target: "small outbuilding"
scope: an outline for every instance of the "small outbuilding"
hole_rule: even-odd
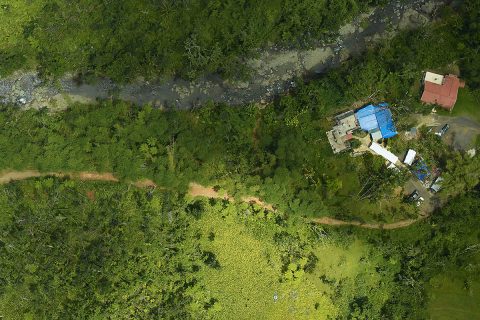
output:
[[[381,156],[387,160],[391,163],[395,165],[398,161],[398,157],[397,156],[381,146],[381,145],[373,141],[369,148],[376,154]]]
[[[409,149],[404,160],[404,164],[411,166],[413,163],[415,159],[416,155],[416,151]]]

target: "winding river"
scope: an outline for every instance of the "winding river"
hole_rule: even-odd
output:
[[[294,84],[292,80],[298,77],[311,78],[323,73],[330,68],[337,66],[350,57],[359,54],[379,40],[391,37],[400,30],[418,27],[435,19],[437,7],[446,1],[421,0],[394,0],[387,5],[362,14],[339,30],[337,39],[332,43],[319,43],[312,49],[307,50],[271,48],[260,52],[257,58],[245,62],[252,71],[250,81],[234,82],[223,79],[217,75],[206,76],[196,81],[188,81],[180,79],[170,79],[158,84],[140,80],[134,83],[123,85],[116,84],[108,79],[99,79],[93,84],[77,84],[72,75],[66,75],[55,84],[43,81],[36,72],[18,72],[7,78],[0,78],[0,103],[14,104],[23,108],[40,108],[46,106],[55,109],[63,109],[73,101],[90,102],[98,99],[117,98],[137,104],[150,103],[155,106],[186,109],[199,106],[208,101],[222,102],[234,105],[257,102],[262,103],[270,100],[277,95],[288,91]]]

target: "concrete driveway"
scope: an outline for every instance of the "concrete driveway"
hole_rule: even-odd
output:
[[[429,192],[422,182],[418,180],[415,176],[412,176],[406,183],[404,187],[405,197],[417,190],[420,196],[424,198],[424,202],[420,205],[420,214],[425,215],[431,213],[435,209],[436,205],[435,197]]]
[[[434,127],[434,131],[440,130],[445,124],[449,124],[450,128],[442,138],[446,143],[452,146],[455,150],[466,151],[474,147],[476,138],[480,133],[480,123],[477,122],[469,118],[461,116],[460,117],[440,116],[436,114],[432,114],[425,116],[419,116],[418,119],[419,122],[418,127],[424,125],[428,127]]]

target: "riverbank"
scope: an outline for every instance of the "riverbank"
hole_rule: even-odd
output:
[[[35,72],[18,72],[11,76],[0,80],[0,104],[14,104],[22,108],[37,108],[48,107],[52,109],[63,109],[73,102],[89,103],[99,99],[117,98],[140,105],[149,103],[158,107],[187,109],[199,106],[209,101],[239,105],[249,103],[262,103],[270,101],[277,95],[287,92],[295,85],[294,79],[299,77],[308,78],[315,77],[329,69],[337,66],[351,57],[359,54],[382,39],[389,38],[401,30],[418,27],[435,19],[437,9],[445,1],[413,0],[404,1],[396,0],[381,8],[377,8],[356,18],[353,22],[342,27],[335,42],[328,44],[319,43],[313,48],[307,50],[271,48],[258,53],[258,58],[246,62],[247,67],[252,70],[250,80],[233,82],[214,75],[202,78],[196,81],[188,81],[180,79],[170,79],[158,84],[140,80],[133,84],[119,85],[107,79],[99,79],[93,84],[78,83],[73,75],[67,75],[53,83],[46,82]]]

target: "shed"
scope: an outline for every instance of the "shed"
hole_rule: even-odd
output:
[[[404,160],[404,164],[411,166],[412,165],[416,155],[416,151],[409,149],[406,156]]]
[[[390,162],[394,164],[398,162],[398,157],[377,143],[373,141],[369,148],[374,152],[379,155],[381,156]]]
[[[381,131],[378,129],[372,132],[371,133],[372,141],[377,141],[383,138],[382,135]]]

